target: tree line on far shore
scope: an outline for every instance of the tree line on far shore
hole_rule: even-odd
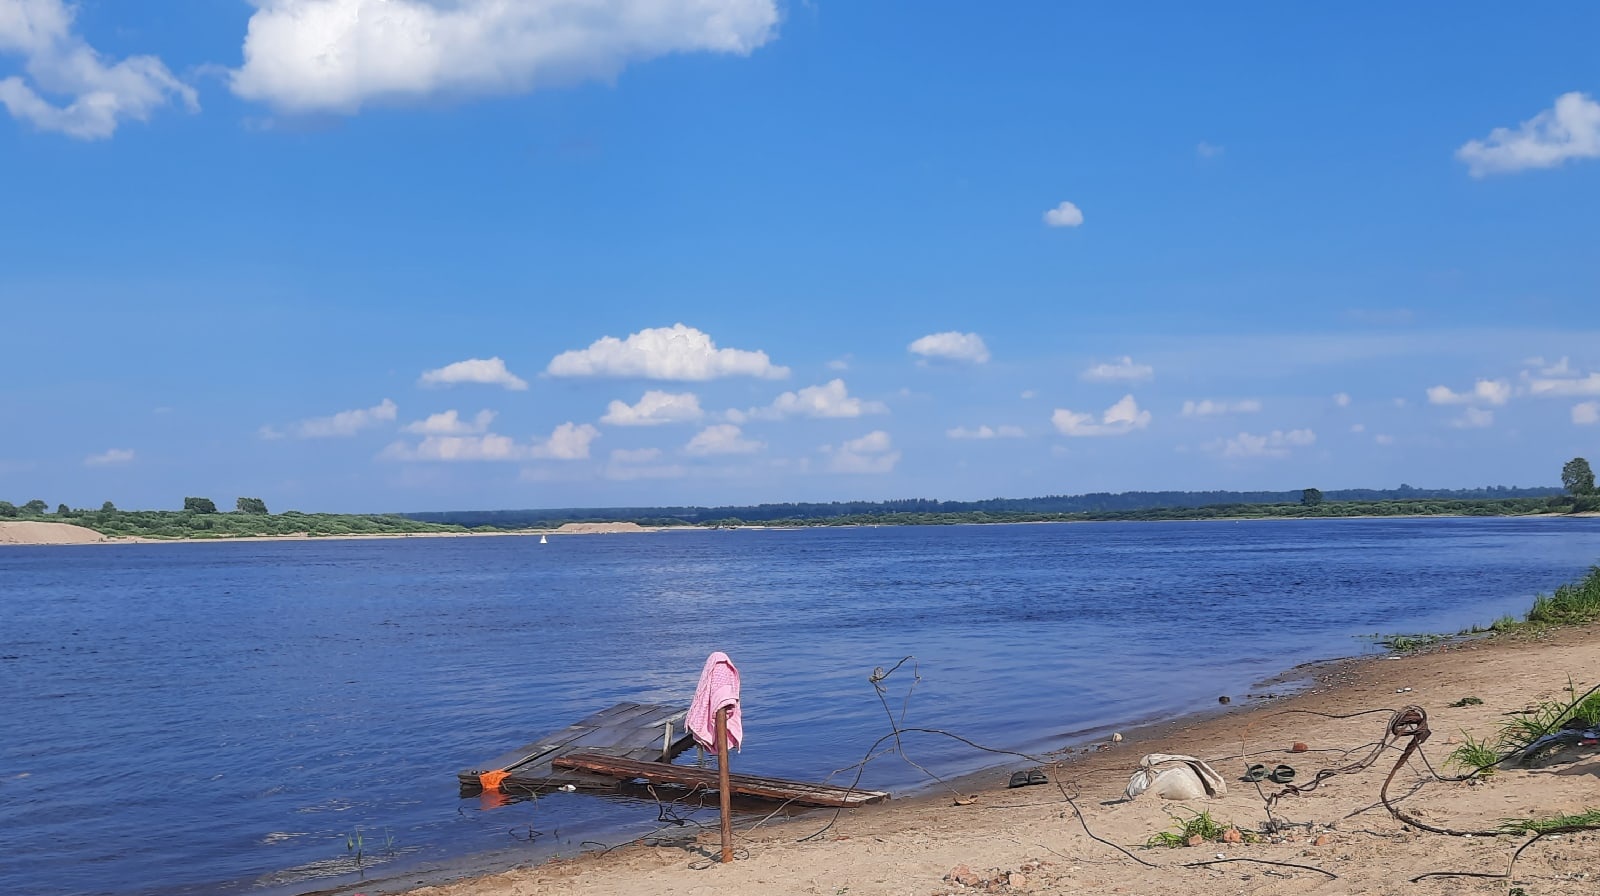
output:
[[[256,497],[239,497],[232,512],[219,512],[214,500],[203,497],[185,497],[182,510],[120,510],[110,501],[104,502],[99,510],[73,509],[61,503],[52,514],[46,501],[37,498],[20,505],[0,500],[0,520],[13,519],[67,523],[82,526],[110,536],[197,539],[284,535],[336,536],[358,534],[394,534],[467,531],[460,525],[423,522],[396,515],[302,513],[294,510],[272,515],[263,499]]]

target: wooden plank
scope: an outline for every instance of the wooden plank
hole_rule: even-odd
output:
[[[715,769],[706,769],[655,762],[643,762],[596,754],[573,753],[553,758],[554,769],[569,769],[610,776],[623,780],[643,779],[653,784],[716,790],[719,772]],[[730,774],[729,783],[734,794],[810,806],[847,808],[886,800],[890,794],[876,791],[853,790],[827,785],[748,775]]]
[[[688,711],[681,707],[623,702],[599,711],[559,731],[458,773],[458,780],[463,788],[477,787],[482,772],[509,771],[507,780],[527,786],[532,782],[546,782],[554,777],[548,761],[561,753],[579,750],[611,753],[640,760],[672,759],[693,743],[683,726]],[[674,722],[673,739],[664,757],[662,753],[665,722]]]

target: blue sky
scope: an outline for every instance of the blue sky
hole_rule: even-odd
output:
[[[0,1],[0,322],[7,362],[0,388],[0,499],[167,508],[187,495],[263,497],[272,509],[367,511],[933,497],[956,500],[1106,490],[1555,484],[1566,458],[1600,454],[1600,268],[1594,262],[1600,180],[1599,9],[1589,4],[1507,5],[1119,5],[631,0],[495,3],[488,0]]]

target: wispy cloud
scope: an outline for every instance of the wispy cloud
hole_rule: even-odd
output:
[[[1451,421],[1452,426],[1458,428],[1484,428],[1492,425],[1494,421],[1494,415],[1492,411],[1474,407],[1468,407],[1464,411],[1462,416]]]
[[[1587,377],[1552,379],[1533,379],[1528,382],[1528,390],[1531,395],[1553,397],[1571,397],[1600,395],[1600,373],[1591,373]]]
[[[1508,403],[1513,391],[1511,385],[1503,380],[1478,379],[1471,392],[1455,392],[1443,385],[1428,388],[1426,392],[1429,402],[1436,405],[1487,404],[1499,406]]]
[[[1207,399],[1198,401],[1185,401],[1181,410],[1181,416],[1196,417],[1249,413],[1255,413],[1262,410],[1262,403],[1256,399],[1245,399],[1233,401]]]
[[[1574,405],[1571,410],[1571,421],[1577,425],[1593,425],[1600,422],[1600,402],[1590,401]]]
[[[705,456],[755,453],[760,451],[766,446],[760,441],[744,438],[741,428],[733,424],[717,424],[707,427],[693,437],[684,447],[684,453],[695,456]]]
[[[1152,418],[1150,411],[1140,410],[1134,397],[1130,394],[1125,396],[1105,411],[1097,421],[1094,415],[1086,413],[1078,413],[1065,409],[1057,409],[1052,416],[1052,423],[1061,434],[1072,437],[1120,436],[1148,426]]]
[[[692,393],[672,393],[656,390],[646,391],[636,404],[631,406],[620,400],[611,401],[606,412],[601,419],[602,423],[623,426],[650,426],[682,422],[690,422],[701,419],[704,415],[697,396]]]
[[[425,371],[418,380],[421,386],[444,386],[467,384],[497,385],[512,391],[522,391],[528,389],[528,383],[508,370],[504,361],[499,356],[486,359],[470,359],[453,363],[437,369]]]
[[[990,360],[990,353],[980,334],[951,331],[926,335],[910,343],[908,350],[924,359],[939,360],[982,365]]]
[[[824,446],[823,451],[829,455],[828,468],[830,472],[853,474],[879,474],[892,472],[901,457],[901,452],[893,448],[891,438],[885,431],[877,430],[859,438],[847,441],[837,446]]]
[[[1140,382],[1152,379],[1154,375],[1154,368],[1149,365],[1135,363],[1131,357],[1124,356],[1114,362],[1097,364],[1084,371],[1079,377],[1086,381],[1109,382],[1121,381],[1130,382]]]
[[[425,419],[413,422],[402,428],[405,432],[424,435],[462,435],[486,432],[496,416],[496,412],[487,409],[479,411],[471,421],[462,420],[456,410],[452,409],[429,416]]]
[[[146,121],[153,112],[176,101],[192,112],[199,109],[196,90],[176,78],[159,58],[145,54],[111,62],[73,31],[74,8],[61,0],[5,0],[0,3],[0,53],[22,54],[26,77],[13,76],[0,79],[0,101],[14,118],[28,122],[38,129],[86,140],[111,138],[122,121]],[[62,97],[66,105],[57,105],[46,96]]]
[[[370,408],[346,410],[329,416],[308,418],[291,424],[281,431],[271,426],[263,426],[259,432],[260,437],[271,440],[287,437],[302,439],[337,438],[351,437],[364,430],[396,420],[397,414],[397,404],[386,398],[379,404]]]
[[[95,467],[125,465],[132,462],[135,458],[135,451],[125,449],[110,449],[102,453],[91,455],[85,458],[83,462],[85,466]]]
[[[587,459],[590,455],[590,444],[601,434],[593,425],[568,422],[557,426],[548,439],[522,442],[508,436],[488,432],[464,435],[432,434],[415,444],[399,441],[391,443],[379,455],[380,459],[402,461],[466,462],[510,462],[542,459],[569,460]]]
[[[1340,407],[1348,407],[1352,400],[1350,394],[1343,392],[1333,394],[1333,400],[1336,405]]]
[[[765,352],[725,348],[719,349],[708,334],[680,323],[671,327],[644,329],[623,339],[603,337],[585,349],[567,351],[553,358],[547,368],[547,374],[557,377],[606,377],[685,381],[706,381],[725,377],[746,376],[768,379],[782,379],[790,374],[789,368],[773,365]]]
[[[1220,443],[1220,452],[1224,457],[1239,458],[1272,457],[1286,457],[1294,448],[1311,446],[1316,440],[1315,432],[1309,429],[1297,429],[1286,431],[1277,430],[1260,435],[1243,432]]]
[[[1600,157],[1600,104],[1581,92],[1569,92],[1557,98],[1552,108],[1542,111],[1516,128],[1495,128],[1485,140],[1471,140],[1457,150],[1457,158],[1466,163],[1472,177],[1498,173],[1510,173],[1529,169],[1557,167],[1569,161]]]
[[[1022,428],[1012,425],[1002,425],[995,427],[981,425],[974,428],[961,426],[949,429],[945,432],[948,438],[959,440],[984,440],[1004,438],[1023,438],[1026,434]]]

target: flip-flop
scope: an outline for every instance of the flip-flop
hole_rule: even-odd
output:
[[[1038,785],[1048,783],[1048,779],[1044,773],[1040,770],[1033,770],[1028,773],[1026,782],[1030,785]]]
[[[1296,771],[1291,767],[1287,765],[1278,765],[1269,776],[1270,781],[1281,784],[1286,784],[1292,781],[1296,775]]]
[[[1268,771],[1265,765],[1261,764],[1250,764],[1242,780],[1250,782],[1258,782],[1265,779],[1268,775]]]
[[[1019,771],[1011,774],[1008,784],[1008,788],[1016,788],[1024,786],[1030,783],[1029,778],[1029,773],[1025,771]]]

